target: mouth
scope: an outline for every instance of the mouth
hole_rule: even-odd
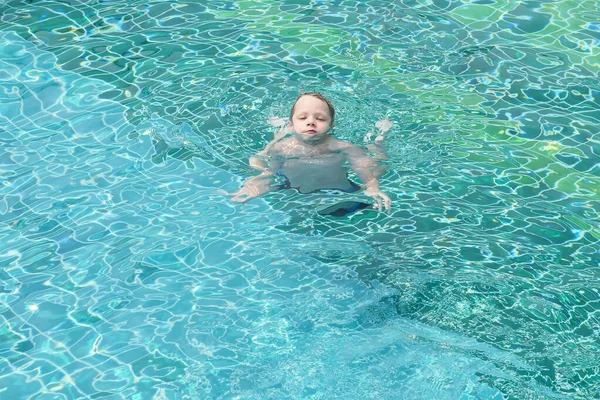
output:
[[[310,134],[315,134],[318,132],[315,130],[308,130],[306,131],[305,132],[305,133]]]

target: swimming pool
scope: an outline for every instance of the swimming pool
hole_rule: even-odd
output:
[[[410,0],[394,2],[314,1],[259,1],[149,2],[2,1],[0,33],[0,171],[2,178],[0,249],[0,399],[78,398],[127,399],[311,398],[316,399],[588,399],[600,397],[600,283],[599,46],[600,5],[593,1],[478,1]],[[273,137],[267,118],[286,115],[299,92],[317,89],[330,97],[337,111],[335,136],[357,144],[386,114],[395,123],[386,140],[391,165],[381,184],[394,200],[389,214],[366,210],[345,218],[323,217],[317,210],[341,198],[326,194],[301,195],[288,189],[238,206],[216,193],[216,189],[235,190],[252,171],[246,160]]]

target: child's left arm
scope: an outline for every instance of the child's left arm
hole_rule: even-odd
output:
[[[384,193],[380,191],[378,178],[374,173],[379,167],[377,160],[368,157],[362,149],[356,146],[348,144],[343,150],[353,170],[359,177],[365,189],[365,194],[375,199],[377,203],[377,207],[381,212],[382,208],[389,210],[391,206],[391,199]]]

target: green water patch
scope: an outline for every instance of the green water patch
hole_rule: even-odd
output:
[[[519,47],[525,44],[544,48],[550,51],[557,51],[568,56],[573,65],[581,66],[593,72],[600,68],[600,53],[596,46],[591,46],[594,37],[580,29],[588,23],[587,16],[597,11],[594,2],[590,1],[581,2],[568,0],[550,3],[532,2],[524,3],[511,1],[496,1],[493,5],[477,4],[466,4],[448,12],[451,17],[467,26],[470,30],[494,33],[493,38],[490,42],[501,44],[504,39],[513,43],[517,39],[514,35],[518,35],[518,42]]]

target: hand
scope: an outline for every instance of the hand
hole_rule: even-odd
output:
[[[254,188],[242,187],[241,189],[235,192],[230,193],[223,190],[218,190],[217,193],[227,196],[231,196],[230,201],[237,203],[244,203],[261,195],[258,190],[254,190]]]
[[[389,211],[391,206],[391,199],[385,194],[378,189],[367,189],[364,193],[368,196],[372,197],[376,200],[376,204],[372,207],[376,209],[381,212],[383,207],[386,211]]]
[[[244,203],[254,198],[264,195],[273,189],[270,185],[270,173],[264,173],[246,180],[242,188],[235,192],[231,193],[221,190],[216,191],[219,193],[227,196],[231,196],[230,201],[238,203]]]

